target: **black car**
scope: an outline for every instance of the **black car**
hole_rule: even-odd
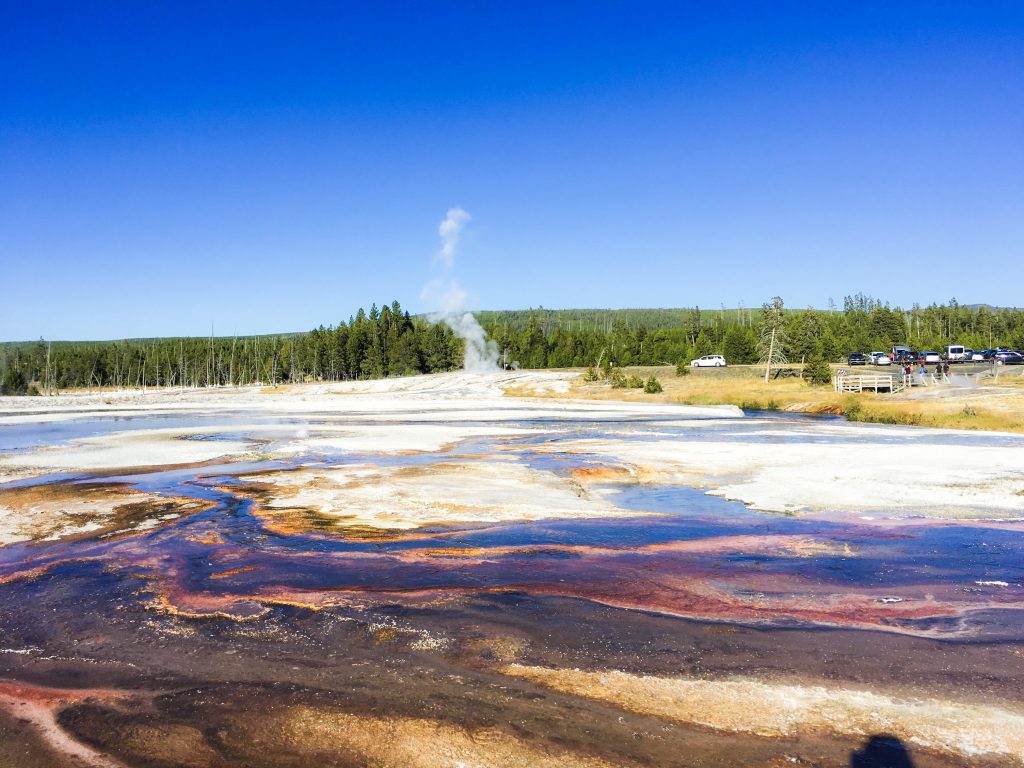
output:
[[[850,366],[859,365],[867,365],[868,361],[866,355],[862,353],[851,353],[848,357],[848,363]]]
[[[1019,365],[1024,364],[1024,356],[1017,352],[1011,351],[998,351],[993,354],[993,358],[1006,365]]]
[[[906,365],[910,364],[915,365],[919,362],[919,356],[917,352],[911,351],[901,353],[895,358],[894,362],[898,364]]]

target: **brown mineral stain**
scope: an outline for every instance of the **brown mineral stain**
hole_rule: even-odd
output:
[[[245,566],[211,574],[210,579],[221,579],[240,574],[257,570],[257,566]]]
[[[269,609],[265,606],[251,601],[241,601],[220,597],[206,601],[195,599],[192,606],[186,608],[173,603],[166,595],[156,595],[145,606],[148,610],[181,618],[210,620],[217,619],[225,619],[237,622],[249,622],[257,620],[267,613]],[[212,607],[207,603],[213,603]]]
[[[569,694],[606,702],[632,712],[729,732],[744,732],[772,738],[789,738],[813,730],[844,734],[889,733],[925,748],[969,758],[978,755],[998,755],[1024,761],[1024,712],[1005,708],[935,699],[902,699],[866,690],[781,684],[751,679],[714,680],[644,676],[617,671],[591,672],[511,664],[504,669],[505,673]]]
[[[166,497],[140,491],[121,483],[53,483],[0,490],[0,510],[7,510],[0,528],[0,544],[26,540],[54,540],[77,541],[126,534],[151,528],[168,521],[210,509],[214,503],[183,497]]]
[[[227,544],[226,540],[220,533],[211,530],[203,533],[186,536],[186,540],[196,543],[213,546]]]
[[[353,763],[376,766],[403,766],[407,768],[462,768],[470,766],[488,766],[492,768],[609,768],[612,764],[598,758],[522,741],[499,728],[463,728],[433,720],[407,717],[370,717],[304,706],[291,707],[279,726],[300,755],[350,755]]]
[[[624,467],[606,466],[583,466],[575,469],[571,472],[572,477],[579,481],[612,482],[621,482],[633,479],[633,473],[628,469]]]
[[[479,559],[498,558],[508,556],[536,556],[555,555],[566,552],[577,551],[575,547],[558,545],[545,546],[463,547],[450,547],[428,548],[400,552],[396,554],[403,559],[413,561],[425,558],[444,558]]]
[[[484,637],[469,639],[465,644],[467,648],[485,658],[507,663],[517,660],[529,647],[529,641],[525,638],[510,636],[501,636],[497,637]]]
[[[119,729],[119,748],[143,759],[153,761],[160,765],[195,766],[220,766],[225,764],[223,757],[209,746],[201,729],[179,724],[161,724],[157,725],[136,724]]]
[[[398,632],[397,628],[392,626],[379,626],[372,628],[372,632],[374,641],[379,644],[394,642],[397,638]]]

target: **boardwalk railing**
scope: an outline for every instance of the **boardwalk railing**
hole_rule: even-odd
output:
[[[895,375],[847,375],[837,376],[835,383],[836,390],[842,392],[862,392],[867,389],[875,392],[886,391],[894,393],[899,392],[915,384],[912,377],[903,374]]]

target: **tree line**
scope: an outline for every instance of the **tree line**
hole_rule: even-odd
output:
[[[731,365],[758,363],[764,356],[762,337],[767,321],[776,312],[774,300],[759,309],[683,310],[527,310],[479,314],[485,329],[507,358],[527,368],[601,366],[605,356],[616,366],[675,364],[708,354],[723,354]],[[888,351],[893,345],[906,344],[920,350],[942,351],[946,344],[960,343],[978,350],[1003,345],[1024,348],[1024,310],[961,305],[954,299],[947,303],[901,309],[861,294],[845,297],[843,307],[824,310],[782,308],[778,334],[781,346],[777,358],[801,363],[816,355],[834,363],[852,352]],[[660,324],[671,318],[674,324]]]
[[[723,354],[730,364],[754,364],[764,357],[763,335],[768,323],[776,329],[779,346],[772,356],[798,363],[817,356],[835,362],[853,351],[889,350],[895,343],[939,351],[947,344],[958,343],[977,349],[1006,345],[1024,348],[1024,310],[959,305],[956,301],[902,309],[860,294],[844,298],[842,309],[784,309],[781,300],[757,309],[533,310],[476,313],[480,323],[498,345],[504,363],[529,368],[544,368],[678,364],[706,354]],[[0,391],[7,394],[89,387],[140,388],[162,386],[188,387],[263,384],[379,378],[452,370],[462,365],[464,344],[446,325],[404,312],[397,301],[358,312],[347,321],[303,333],[240,337],[135,339],[101,342],[37,342],[0,344]]]
[[[137,388],[164,386],[187,387],[264,384],[275,385],[299,381],[365,379],[445,371],[462,366],[463,344],[444,324],[434,324],[403,311],[397,301],[379,308],[374,304],[368,313],[362,308],[346,322],[302,333],[264,336],[235,337],[135,339],[104,342],[55,342],[11,343],[0,345],[0,386],[6,394],[94,387]]]

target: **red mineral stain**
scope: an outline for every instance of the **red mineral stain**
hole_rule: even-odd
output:
[[[27,722],[47,745],[58,754],[97,768],[116,768],[120,763],[87,745],[76,740],[59,726],[57,716],[63,707],[84,702],[120,702],[132,697],[129,693],[106,689],[58,689],[4,681],[0,681],[0,706],[16,718]]]

